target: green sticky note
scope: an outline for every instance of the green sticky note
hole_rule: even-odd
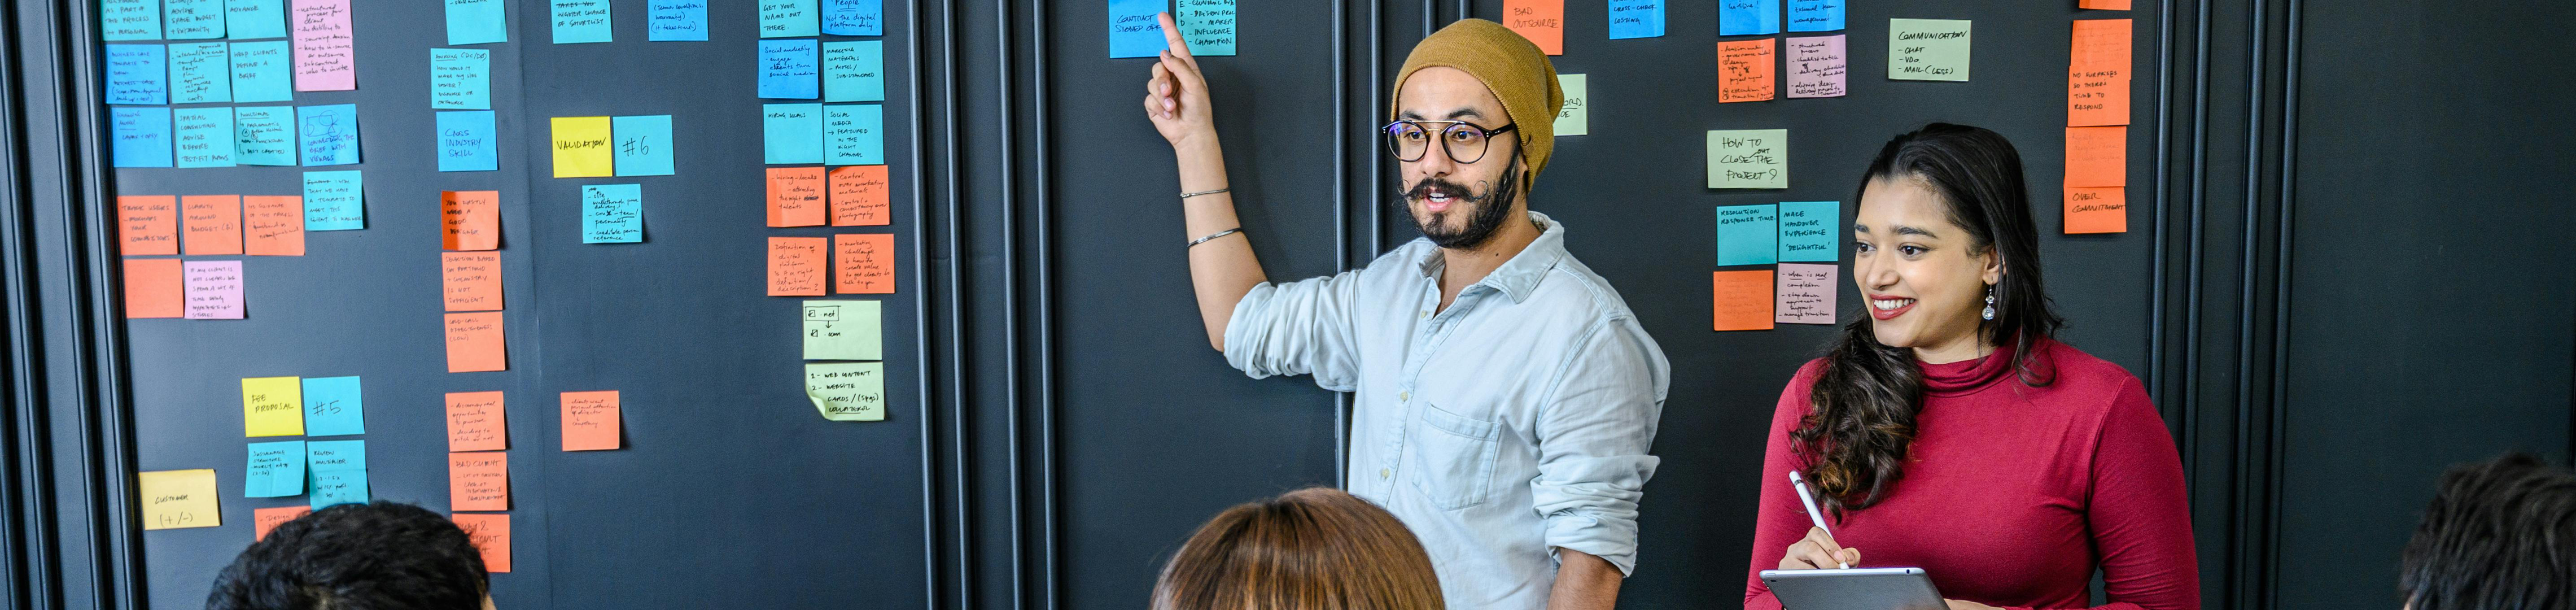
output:
[[[1786,129],[1765,130],[1716,130],[1708,132],[1707,140],[1708,170],[1708,188],[1717,189],[1746,188],[1787,188]]]
[[[279,441],[275,442],[249,443],[245,476],[245,497],[284,497],[304,494],[307,459],[305,441]]]
[[[883,165],[882,105],[874,104],[825,105],[825,132],[827,143],[826,163],[832,165]]]
[[[1237,0],[1176,0],[1172,13],[1189,52],[1194,56],[1236,56],[1237,24]]]
[[[1889,38],[1889,80],[1968,81],[1970,73],[1971,43],[1971,24],[1970,20],[1890,19]]]
[[[360,376],[323,378],[302,378],[302,387],[306,436],[356,435],[365,433]]]
[[[1586,74],[1559,74],[1558,79],[1564,94],[1564,106],[1554,121],[1554,136],[1588,135],[1588,79]]]
[[[806,368],[806,393],[824,419],[835,421],[882,421],[885,416],[884,386],[881,362],[852,362],[848,363],[807,363]]]
[[[823,80],[823,94],[825,102],[883,101],[884,95],[882,40],[827,42],[822,45]]]
[[[1774,264],[1778,262],[1776,250],[1778,212],[1777,205],[1716,206],[1718,266]]]
[[[760,0],[758,4],[759,28],[759,37],[766,38],[818,36],[821,21],[819,13],[818,0]]]
[[[810,360],[881,360],[881,302],[852,300],[809,300],[804,302],[803,327],[803,358]]]

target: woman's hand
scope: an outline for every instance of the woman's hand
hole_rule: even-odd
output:
[[[1841,567],[1845,565],[1856,566],[1861,562],[1860,550],[1841,547],[1821,528],[1812,527],[1803,539],[1789,546],[1779,564],[1778,569],[1785,570],[1829,569]]]
[[[1143,103],[1149,119],[1160,134],[1177,149],[1189,144],[1212,142],[1215,135],[1206,84],[1202,72],[1178,31],[1170,13],[1160,13],[1158,18],[1168,46],[1152,69]]]
[[[1999,608],[1975,602],[1953,599],[1943,599],[1949,610],[2000,610]]]

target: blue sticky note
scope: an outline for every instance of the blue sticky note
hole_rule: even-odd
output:
[[[432,48],[430,61],[431,87],[431,107],[438,109],[466,109],[487,110],[491,108],[488,93],[489,51],[484,49],[456,49]]]
[[[339,377],[306,377],[301,379],[301,396],[303,403],[305,436],[317,436],[357,435],[365,433],[364,416],[360,376]]]
[[[822,0],[821,31],[826,34],[853,36],[883,36],[882,0]]]
[[[370,496],[367,483],[365,447],[363,439],[338,441],[306,441],[307,472],[311,486],[308,496],[312,506],[317,509],[338,504],[367,502]]]
[[[166,46],[158,44],[105,44],[108,66],[106,104],[161,105],[168,103],[167,71],[165,67]]]
[[[643,239],[640,185],[633,184],[584,185],[582,197],[583,217],[582,243],[640,243]]]
[[[242,165],[271,166],[292,166],[297,164],[292,112],[290,107],[278,106],[274,107],[237,107],[233,109],[235,117],[235,162]]]
[[[102,39],[109,41],[149,40],[162,39],[162,12],[159,0],[100,0],[102,33]]]
[[[1168,47],[1157,14],[1166,11],[1166,0],[1109,0],[1108,20],[1109,30],[1109,57],[1114,58],[1143,57],[1156,57]]]
[[[882,106],[875,103],[825,106],[825,133],[827,141],[827,165],[881,165],[885,163],[883,151]]]
[[[436,112],[438,157],[438,171],[445,172],[467,171],[497,171],[497,143],[494,111],[478,111],[448,111]]]
[[[552,23],[553,43],[557,44],[613,42],[610,0],[551,0],[549,15]]]
[[[169,45],[168,58],[170,65],[171,102],[175,104],[231,102],[232,98],[228,45],[222,41],[201,43],[183,43]]]
[[[165,37],[171,40],[215,39],[225,37],[225,9],[223,0],[166,0],[165,10]]]
[[[759,0],[759,37],[768,38],[817,36],[819,32],[818,4],[816,0]]]
[[[308,470],[314,472],[346,470],[357,470],[362,471],[368,468],[364,440],[333,440],[331,441],[305,441]]]
[[[1779,0],[1719,0],[1720,35],[1748,35],[1775,34],[1781,32],[1781,18],[1782,8]]]
[[[1665,0],[1608,0],[1609,39],[1625,39],[1659,37],[1664,36],[1665,18]]]
[[[360,162],[358,119],[354,104],[297,107],[297,125],[300,161],[304,166],[317,166],[355,164]]]
[[[1786,30],[1794,32],[1830,31],[1846,29],[1844,0],[1787,0],[1788,19]]]
[[[707,41],[707,26],[706,5],[703,0],[648,0],[647,31],[649,41]]]
[[[230,44],[228,70],[234,103],[284,102],[292,100],[292,78],[290,70],[291,61],[289,41],[239,42]]]
[[[1768,264],[1777,263],[1777,229],[1778,205],[1716,206],[1717,226],[1718,266]]]
[[[173,108],[175,168],[233,167],[235,146],[234,110],[225,107]]]
[[[884,95],[882,41],[846,41],[823,43],[823,94],[825,102],[883,101]]]
[[[758,84],[758,97],[772,99],[819,99],[820,65],[819,42],[814,39],[759,40],[758,60],[760,65]]]
[[[363,178],[359,170],[309,171],[304,173],[303,186],[303,201],[305,209],[305,227],[307,231],[354,230],[364,229]]]
[[[249,443],[245,474],[245,497],[285,497],[303,494],[306,480],[307,452],[304,440]]]
[[[336,471],[309,471],[312,486],[308,497],[309,505],[316,510],[340,504],[363,504],[371,501],[366,470],[340,470]]]
[[[823,108],[822,104],[764,104],[764,164],[819,164],[824,162]]]
[[[459,45],[507,42],[504,0],[445,0],[445,17],[447,32],[447,44]]]
[[[1839,235],[1842,230],[1839,219],[1840,203],[1835,201],[1785,202],[1779,204],[1777,224],[1779,233],[1777,257],[1779,261],[1832,262],[1839,260]]]
[[[1237,20],[1236,0],[1176,0],[1172,14],[1189,52],[1194,56],[1236,56]]]
[[[170,109],[163,107],[140,107],[136,108],[111,108],[112,161],[114,167],[163,168],[173,167]]]
[[[673,175],[675,171],[671,116],[667,115],[612,116],[612,133],[614,176]]]
[[[276,38],[282,38],[288,35],[283,7],[283,0],[225,0],[226,23],[228,30],[228,37],[234,40]]]

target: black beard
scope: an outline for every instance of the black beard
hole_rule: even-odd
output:
[[[1518,187],[1520,172],[1517,162],[1502,177],[1500,184],[1492,187],[1483,195],[1473,195],[1465,186],[1435,177],[1422,180],[1409,189],[1399,190],[1396,204],[1403,216],[1413,221],[1417,230],[1437,246],[1447,249],[1472,249],[1483,245],[1492,239],[1506,220]],[[1427,223],[1410,209],[1411,202],[1425,196],[1435,188],[1448,193],[1454,199],[1462,199],[1461,203],[1474,207],[1466,225],[1455,231],[1446,230],[1440,222],[1448,212],[1433,213]]]

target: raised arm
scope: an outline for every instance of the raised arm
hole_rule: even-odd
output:
[[[1172,16],[1166,12],[1158,17],[1169,47],[1154,65],[1143,102],[1148,118],[1173,147],[1177,158],[1180,194],[1213,191],[1229,187],[1203,74],[1176,28]],[[1225,330],[1239,301],[1255,286],[1268,281],[1244,233],[1234,233],[1190,247],[1187,253],[1194,292],[1212,348],[1225,351]],[[1230,192],[1184,197],[1185,241],[1240,227]]]

